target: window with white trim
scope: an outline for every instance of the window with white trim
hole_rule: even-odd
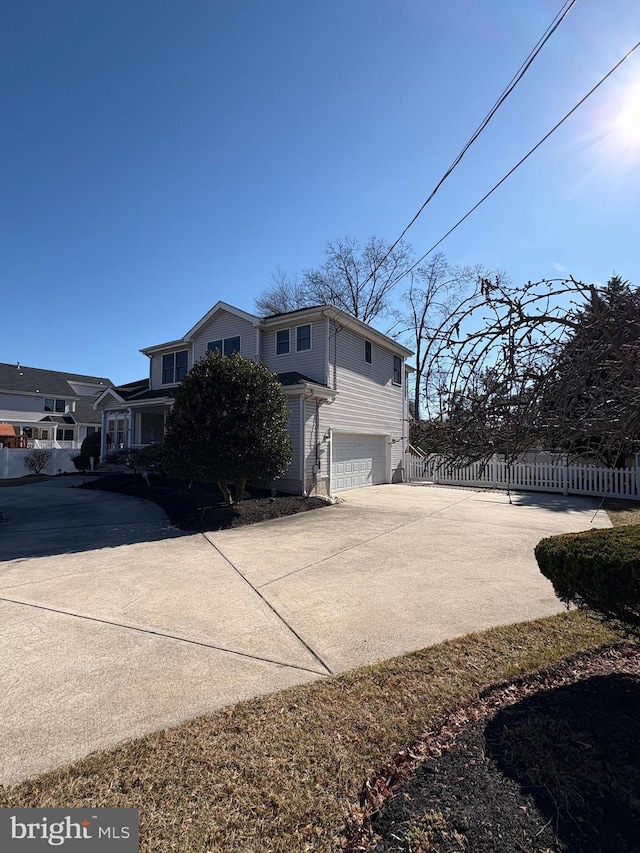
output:
[[[393,384],[398,385],[402,385],[402,359],[398,356],[394,354],[393,369]]]
[[[44,403],[44,411],[46,412],[65,413],[65,400],[63,399],[45,398]]]
[[[207,343],[207,351],[217,351],[224,356],[229,356],[240,352],[240,336],[228,337],[230,338],[218,339]]]
[[[56,441],[74,441],[74,429],[64,429],[58,428],[56,431]]]
[[[372,364],[372,345],[370,341],[366,340],[364,342],[364,357],[365,363]]]
[[[296,351],[298,352],[311,350],[311,324],[306,324],[296,327]]]
[[[290,350],[290,329],[286,329],[278,330],[276,333],[276,354],[278,355],[289,354]]]
[[[162,384],[170,384],[176,382],[180,382],[186,375],[188,371],[188,350],[182,350],[177,352],[164,354],[162,358]]]

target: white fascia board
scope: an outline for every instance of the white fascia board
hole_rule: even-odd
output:
[[[283,386],[283,391],[287,397],[296,396],[303,394],[308,399],[318,398],[328,400],[333,400],[339,392],[314,383],[309,383],[305,382],[294,385]]]
[[[25,412],[24,416],[20,413],[14,412],[11,417],[0,417],[0,423],[12,425],[26,425],[41,426],[44,422],[45,426],[53,422],[49,421],[45,421],[41,418],[36,420],[30,420],[30,416],[38,413],[33,413]]]
[[[254,315],[250,314],[222,301],[218,301],[209,312],[200,319],[197,324],[188,331],[184,337],[184,341],[190,341],[199,330],[220,311],[228,313],[245,320],[255,326],[260,325],[260,318]]]
[[[126,401],[127,408],[140,408],[150,406],[160,406],[173,405],[175,401],[173,397],[166,397],[164,398],[155,398],[147,400],[143,400],[137,401],[133,399]]]
[[[99,403],[103,401],[103,400],[108,394],[115,398],[116,402],[123,403],[125,402],[123,398],[118,395],[112,388],[108,388],[93,402],[92,407],[93,411],[98,411],[97,407]]]
[[[43,398],[54,398],[77,401],[83,398],[76,393],[69,393],[65,392],[62,396],[59,392],[51,392],[46,390],[34,391],[29,391],[5,389],[0,389],[0,394],[9,394],[13,396],[19,396]]]
[[[174,349],[179,346],[186,346],[186,342],[184,338],[148,347],[138,350],[142,353],[150,357],[151,355],[161,351]]]

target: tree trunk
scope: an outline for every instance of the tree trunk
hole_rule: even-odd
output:
[[[217,483],[219,489],[222,494],[224,499],[227,504],[232,505],[233,503],[232,497],[228,487],[224,482],[219,480]]]
[[[246,479],[242,479],[236,482],[235,489],[235,503],[239,503],[242,502],[243,497],[246,483]]]

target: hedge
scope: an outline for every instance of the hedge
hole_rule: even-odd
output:
[[[635,525],[549,537],[540,541],[534,551],[541,573],[552,582],[557,596],[566,604],[593,610],[603,618],[621,623],[629,633],[640,636],[640,526]]]

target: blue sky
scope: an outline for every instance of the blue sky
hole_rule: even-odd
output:
[[[0,164],[0,361],[101,375],[122,383],[146,375],[148,362],[137,349],[181,336],[220,298],[248,311],[277,268],[293,272],[321,263],[326,241],[341,235],[396,239],[561,7],[561,0],[180,0],[23,0],[0,7]],[[515,282],[567,274],[589,281],[606,281],[614,271],[639,285],[640,132],[618,122],[634,90],[640,98],[640,50],[530,160],[441,246],[450,261],[502,268]],[[518,87],[406,237],[420,255],[448,230],[640,37],[640,7],[636,0],[579,0]]]

